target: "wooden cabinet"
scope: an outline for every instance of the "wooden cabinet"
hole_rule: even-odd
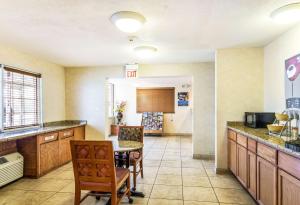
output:
[[[237,149],[236,154],[237,158],[236,175],[240,182],[246,187],[247,185],[247,153],[247,149],[239,144],[237,144]]]
[[[65,164],[70,161],[71,161],[72,158],[71,157],[70,140],[72,140],[74,135],[74,133],[73,129],[68,129],[70,130],[66,130],[59,132],[59,164],[61,165]]]
[[[18,151],[23,155],[24,159],[24,176],[37,178],[62,165],[70,161],[71,161],[70,140],[74,139],[79,140],[85,140],[85,126],[80,126],[70,129],[63,130],[56,132],[52,132],[26,138],[17,140],[17,147]]]
[[[257,182],[256,171],[256,154],[250,151],[248,151],[247,154],[247,174],[248,178],[247,183],[247,188],[249,192],[252,196],[252,197],[256,199],[256,190],[257,192],[256,186]]]
[[[232,173],[236,175],[237,163],[237,146],[236,142],[229,139],[228,142],[228,153],[229,169],[230,169]]]
[[[40,145],[40,155],[39,153],[40,159],[40,172],[39,170],[40,175],[46,174],[47,173],[55,168],[59,166],[59,151],[58,153],[59,147],[59,143],[57,139],[56,141],[46,142]]]
[[[277,197],[277,167],[271,163],[264,159],[260,157],[257,157],[257,199],[260,205],[276,205]]]
[[[85,126],[78,126],[80,127],[75,127],[74,130],[74,140],[84,140],[85,138]]]
[[[174,113],[175,111],[175,88],[137,88],[136,93],[136,99],[137,103],[136,107],[137,113],[148,112],[155,112]]]
[[[299,205],[300,203],[300,181],[296,178],[290,175],[283,171],[284,170],[279,169],[278,174],[278,205]]]

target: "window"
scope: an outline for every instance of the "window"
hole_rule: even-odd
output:
[[[108,85],[108,117],[113,117],[114,115],[114,84],[110,83]]]
[[[40,90],[40,83],[41,75],[33,73],[4,66],[2,74],[2,117],[2,127],[4,130],[18,128],[40,125],[41,121]]]

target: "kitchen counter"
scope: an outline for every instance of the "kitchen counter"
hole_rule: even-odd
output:
[[[54,122],[44,123],[42,127],[23,129],[12,131],[10,131],[0,132],[0,142],[4,142],[14,140],[20,139],[46,133],[62,130],[76,127],[83,126],[87,124],[87,121],[73,120],[69,120],[65,121],[60,121]]]
[[[285,141],[281,138],[274,136],[270,136],[268,133],[268,129],[264,128],[257,128],[259,129],[250,128],[246,126],[241,122],[228,122],[227,125],[228,128],[231,129],[236,132],[246,136],[255,140],[262,143],[284,152],[288,154],[292,155],[298,158],[300,158],[300,152],[297,152],[292,150],[285,147]]]

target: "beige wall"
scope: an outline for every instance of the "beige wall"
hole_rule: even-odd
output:
[[[106,121],[108,113],[105,104],[106,89],[105,88],[107,78],[122,77],[123,75],[123,71],[122,66],[104,66],[100,67],[69,68],[65,68],[66,82],[66,119],[78,119],[87,120],[88,122],[86,133],[88,139],[103,139],[109,130],[109,122]]]
[[[45,122],[63,120],[65,119],[65,75],[63,67],[40,59],[24,53],[18,51],[12,48],[0,45],[0,64],[4,64],[26,70],[36,72],[42,74],[42,97],[43,117],[43,121]]]
[[[107,112],[105,108],[105,84],[106,78],[114,78],[123,77],[123,70],[122,66],[107,67],[103,66],[102,67],[84,68],[66,68],[66,114],[68,119],[84,119],[88,120],[87,134],[87,138],[92,139],[96,139],[103,138],[109,134],[109,122],[107,118]],[[194,154],[210,155],[214,154],[214,63],[196,63],[194,64],[175,64],[153,65],[141,65],[138,72],[139,77],[176,76],[193,76],[193,132]]]
[[[264,73],[264,110],[267,111],[278,112],[282,112],[285,108],[285,84],[284,80],[285,72],[285,60],[295,55],[300,53],[300,42],[299,38],[300,34],[300,25],[299,25],[293,29],[288,31],[272,42],[264,48]]]
[[[263,78],[264,74],[263,67],[263,48],[243,48],[241,49],[219,49],[216,53],[216,133],[216,167],[222,169],[227,169],[227,149],[226,126],[226,121],[243,121],[243,116],[245,111],[263,111]]]

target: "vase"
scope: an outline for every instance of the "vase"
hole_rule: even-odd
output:
[[[123,117],[123,114],[120,112],[118,112],[116,117],[117,119],[117,124],[120,125]]]

